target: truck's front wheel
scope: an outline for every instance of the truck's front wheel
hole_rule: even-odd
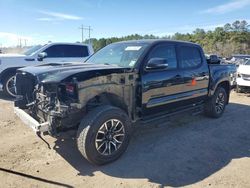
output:
[[[127,147],[129,142],[130,132],[130,127],[131,125],[130,120],[126,113],[122,110],[116,107],[110,106],[101,106],[94,109],[90,112],[83,118],[78,130],[77,137],[77,145],[79,150],[84,157],[90,162],[98,165],[102,165],[113,161],[120,157],[125,151]]]

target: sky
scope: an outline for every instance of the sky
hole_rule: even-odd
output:
[[[239,20],[247,20],[250,24],[250,0],[167,0],[152,0],[154,1],[146,0],[39,0],[0,0],[0,46],[16,46],[22,38],[22,44],[32,45],[45,43],[49,41],[56,42],[72,42],[81,41],[81,33],[80,26],[92,26],[91,37],[98,38],[115,37],[119,37],[137,33],[142,35],[149,34],[160,36],[171,35],[177,32],[182,33],[192,32],[195,28],[202,28],[206,30],[212,30],[216,27]],[[84,38],[87,39],[88,35],[88,31],[84,29]]]

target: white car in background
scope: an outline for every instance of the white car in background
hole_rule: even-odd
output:
[[[244,89],[249,88],[250,90],[250,59],[248,60],[244,63],[245,64],[239,65],[237,72],[237,80],[236,78],[237,86],[236,91],[239,92],[240,92]]]
[[[57,63],[57,64],[69,62],[83,62],[94,52],[92,46],[90,45],[79,43],[50,43],[43,45],[38,45],[31,48],[22,54],[0,54],[0,91],[3,91],[6,95],[14,97],[15,95],[15,78],[16,70],[23,67],[28,66],[32,66],[51,63]]]

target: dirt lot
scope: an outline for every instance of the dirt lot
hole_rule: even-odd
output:
[[[0,187],[112,187],[153,187],[172,186],[177,187],[181,186],[196,187],[250,187],[250,94],[239,94],[232,93],[230,103],[223,117],[219,119],[210,119],[200,115],[192,117],[183,116],[176,121],[172,121],[149,127],[143,127],[143,129],[136,129],[127,151],[118,161],[101,167],[91,165],[83,159],[77,150],[75,144],[74,131],[61,135],[59,139],[55,139],[48,136],[44,137],[50,144],[52,149],[50,149],[27,127],[18,119],[14,115],[11,101],[0,99]]]

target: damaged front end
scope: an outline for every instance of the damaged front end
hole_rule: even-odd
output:
[[[135,107],[137,99],[133,96],[137,97],[135,84],[138,77],[136,73],[130,71],[130,69],[122,68],[116,66],[87,64],[80,65],[59,66],[53,67],[48,66],[40,67],[30,67],[19,69],[16,75],[16,87],[17,99],[15,102],[15,111],[22,121],[31,127],[37,132],[47,132],[51,135],[54,135],[58,132],[77,127],[86,113],[92,109],[100,105],[112,105],[120,108],[125,111],[132,120],[138,119],[137,112]]]
[[[79,123],[80,119],[80,114],[82,114],[82,110],[71,106],[71,104],[78,102],[77,89],[77,84],[75,81],[67,83],[58,83],[42,82],[38,83],[35,77],[27,73],[18,73],[16,76],[16,83],[17,99],[15,102],[15,113],[27,124],[31,127],[37,132],[49,133],[50,135],[54,135],[60,130],[71,128],[75,126]]]

